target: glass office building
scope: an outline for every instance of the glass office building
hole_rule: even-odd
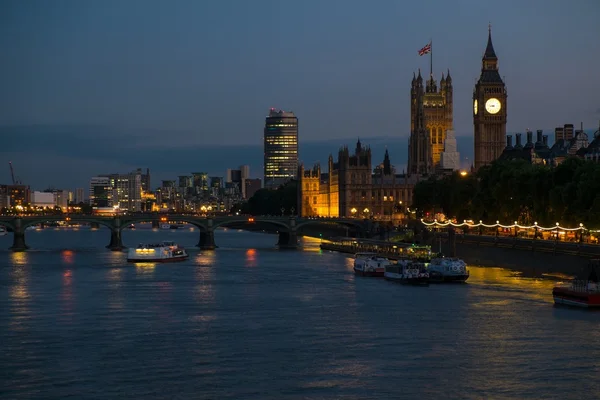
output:
[[[271,109],[266,119],[264,134],[264,187],[274,189],[287,182],[297,177],[298,161],[298,120],[294,113],[281,110]]]

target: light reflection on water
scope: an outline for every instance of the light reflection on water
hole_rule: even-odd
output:
[[[552,307],[552,279],[531,278],[503,269],[470,267],[470,280],[464,285],[432,285],[424,289],[389,283],[382,279],[354,277],[352,256],[318,250],[318,239],[302,239],[305,251],[280,251],[275,248],[276,236],[232,231],[217,233],[217,251],[190,250],[191,258],[178,264],[127,264],[124,253],[103,250],[109,235],[96,235],[97,250],[17,253],[0,253],[6,267],[0,269],[0,325],[0,376],[11,384],[2,386],[3,398],[30,399],[42,393],[44,398],[273,398],[464,398],[585,398],[599,390],[600,333],[597,314]],[[184,230],[169,235],[195,244],[197,235]],[[164,233],[139,230],[127,233],[135,239]],[[38,233],[52,246],[51,238],[64,236],[51,230]],[[82,228],[77,237],[92,234]],[[60,242],[55,248],[68,247]]]

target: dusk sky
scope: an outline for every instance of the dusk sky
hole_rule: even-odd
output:
[[[434,77],[450,69],[454,85],[454,124],[458,136],[472,136],[472,90],[478,77],[490,22],[501,75],[505,78],[508,95],[508,132],[545,129],[569,123],[597,129],[600,111],[600,0],[548,0],[490,1],[474,0],[406,2],[402,1],[313,0],[293,1],[192,0],[10,1],[0,2],[0,123],[5,144],[0,150],[3,165],[11,158],[31,185],[87,185],[64,177],[47,178],[47,173],[67,175],[75,162],[81,174],[117,172],[116,168],[150,167],[155,171],[167,166],[142,157],[144,149],[162,149],[176,159],[178,148],[198,148],[198,155],[182,173],[212,168],[200,162],[203,145],[252,145],[260,151],[265,116],[271,107],[294,111],[300,120],[300,142],[338,139],[340,146],[350,140],[388,137],[395,142],[409,137],[409,92],[413,71],[429,72],[429,56],[419,57],[416,52],[433,38]],[[134,165],[119,153],[120,160],[110,156],[121,140],[138,147]],[[0,183],[9,183],[8,168],[0,166]],[[226,152],[222,156],[232,167],[249,162],[239,158],[228,160]],[[16,128],[43,124],[44,130]],[[405,162],[406,154],[398,154],[398,164]],[[327,151],[335,152],[339,144]]]

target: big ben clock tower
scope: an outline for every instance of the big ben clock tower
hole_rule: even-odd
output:
[[[474,90],[473,97],[474,132],[474,166],[476,170],[483,166],[491,163],[501,155],[505,145],[507,114],[507,94],[505,85],[498,71],[498,60],[492,44],[491,31],[490,25],[487,46],[482,61],[481,74]]]

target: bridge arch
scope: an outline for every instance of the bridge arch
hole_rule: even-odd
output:
[[[285,222],[271,219],[256,217],[252,218],[251,222],[248,217],[244,218],[240,218],[223,220],[213,222],[213,229],[216,229],[220,227],[226,227],[231,224],[238,224],[242,223],[247,224],[259,223],[275,225],[275,226],[282,227],[285,232],[289,231],[292,229],[289,223],[287,225]]]
[[[73,217],[66,215],[54,215],[52,216],[46,216],[33,219],[22,219],[21,226],[22,229],[26,229],[28,227],[47,222],[57,222],[61,221],[70,222],[77,222],[96,223],[112,229],[114,228],[113,219],[91,218],[89,217],[85,218],[81,218]]]
[[[338,226],[347,227],[352,227],[356,228],[360,231],[363,231],[365,228],[364,224],[360,222],[351,220],[328,220],[312,219],[308,219],[297,223],[296,228],[298,229],[304,226],[311,225],[329,225],[333,224]]]
[[[202,231],[207,231],[207,219],[190,216],[177,216],[155,215],[150,216],[125,216],[120,218],[121,223],[120,228],[121,230],[126,229],[128,225],[132,224],[148,222],[153,222],[157,221],[160,222],[162,218],[166,217],[168,222],[181,222],[190,224],[196,227]]]

